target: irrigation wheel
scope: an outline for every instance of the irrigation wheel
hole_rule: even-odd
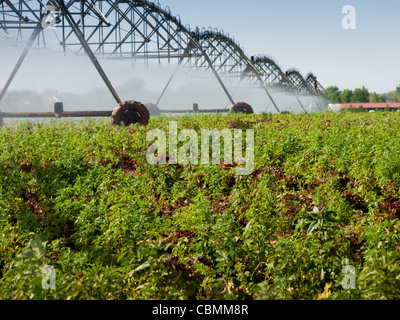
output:
[[[144,104],[149,111],[150,115],[152,116],[161,115],[160,108],[159,110],[158,106],[152,103],[146,103]]]
[[[240,113],[253,114],[254,112],[252,108],[249,104],[242,102],[238,102],[232,106],[231,111],[235,112],[236,113]]]
[[[146,106],[139,102],[135,101],[126,101],[121,103],[116,107],[112,113],[111,118],[112,125],[120,125],[122,121],[126,127],[132,124],[138,123],[145,126],[148,124],[150,118],[150,114]]]

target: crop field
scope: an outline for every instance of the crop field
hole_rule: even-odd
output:
[[[281,114],[230,114],[167,116],[152,117],[148,126],[111,126],[109,120],[93,120],[34,123],[26,121],[0,128],[0,299],[119,299],[197,300],[342,299],[400,299],[400,114],[393,112],[370,113],[346,114],[323,113],[303,115]],[[254,129],[254,171],[248,175],[236,176],[235,164],[149,164],[145,155],[151,143],[145,137],[150,129],[160,129],[168,133],[169,121],[176,121],[179,129],[244,129]],[[53,289],[43,289],[43,266],[51,266],[55,271]]]

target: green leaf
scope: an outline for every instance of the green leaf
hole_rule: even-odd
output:
[[[241,283],[240,282],[237,278],[233,278],[232,281],[234,285],[235,288],[238,288],[239,287]]]
[[[26,250],[17,256],[20,258],[25,259],[27,259],[32,258],[34,255],[33,251],[30,249],[28,249]]]
[[[141,265],[133,270],[129,273],[131,277],[133,274],[133,273],[149,268],[151,265],[149,263],[145,263]]]

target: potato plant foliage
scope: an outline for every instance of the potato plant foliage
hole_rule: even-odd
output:
[[[400,117],[398,113],[376,113],[344,114],[322,113],[309,115],[273,114],[250,115],[232,114],[165,116],[152,117],[147,127],[137,125],[112,127],[107,120],[24,122],[0,129],[0,299],[279,299],[400,299],[400,183]],[[235,176],[235,164],[149,165],[146,160],[146,152],[151,143],[145,140],[149,129],[168,130],[169,121],[178,121],[178,129],[255,129],[255,170],[250,176]],[[56,290],[43,290],[41,267],[50,264],[56,271]],[[344,266],[353,266],[355,270],[356,289],[344,289],[343,282],[346,276],[342,271]]]

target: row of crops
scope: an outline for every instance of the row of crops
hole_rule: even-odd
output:
[[[400,201],[399,196],[400,158],[400,114],[382,113],[341,114],[325,113],[307,115],[233,114],[166,116],[152,117],[148,126],[110,126],[109,121],[91,120],[35,123],[24,122],[0,129],[0,299],[314,299],[395,299],[400,297],[399,238]],[[254,129],[254,170],[250,175],[236,176],[236,164],[149,164],[145,155],[151,143],[145,139],[150,129],[161,129],[168,135],[169,121],[176,121],[179,129]],[[43,266],[52,266],[55,278],[54,289],[43,289]]]

